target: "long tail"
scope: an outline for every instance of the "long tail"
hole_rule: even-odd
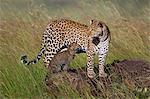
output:
[[[47,35],[48,37],[47,32],[44,32],[42,42],[42,47],[36,58],[30,61],[28,60],[26,55],[21,56],[21,60],[20,58],[21,62],[22,63],[26,65],[36,64],[42,57],[42,56],[45,52],[46,48],[45,46],[47,45],[45,45],[47,41]]]
[[[27,56],[28,55],[25,55],[21,56],[21,63],[25,64],[26,65],[36,64],[42,57],[42,55],[43,55],[45,51],[45,47],[41,48],[41,49],[36,58],[30,61],[28,61]]]

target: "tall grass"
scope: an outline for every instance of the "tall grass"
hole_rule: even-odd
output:
[[[1,8],[0,11],[1,18],[0,23],[0,84],[1,97],[16,98],[43,98],[52,97],[54,96],[50,93],[45,92],[44,78],[45,80],[46,71],[43,65],[42,61],[35,65],[27,67],[20,63],[19,59],[22,54],[27,54],[30,59],[34,58],[39,50],[41,41],[42,34],[46,25],[50,19],[63,18],[67,18],[78,21],[85,24],[89,24],[89,20],[93,18],[99,19],[105,21],[108,25],[110,29],[112,40],[111,38],[110,49],[106,63],[110,63],[114,60],[117,59],[121,60],[126,59],[140,59],[150,61],[150,53],[149,51],[150,47],[148,44],[150,43],[149,32],[149,19],[146,12],[150,10],[145,1],[142,6],[140,2],[124,2],[127,4],[133,4],[135,3],[141,6],[142,9],[137,12],[142,12],[143,16],[136,13],[133,14],[140,16],[135,16],[130,12],[126,11],[127,7],[120,7],[121,3],[117,0],[113,1],[109,0],[106,2],[102,0],[98,1],[96,0],[92,1],[88,0],[84,1],[74,1],[70,2],[69,0],[54,0],[50,1],[32,0],[1,0],[0,3]],[[86,64],[86,56],[82,54],[76,57],[70,65],[75,68],[80,67],[84,67]],[[76,92],[70,88],[65,85],[59,88],[62,90],[62,94],[65,92],[66,97],[80,97],[79,93]],[[119,85],[114,85],[111,92],[119,93],[119,91],[127,90],[122,84],[119,89],[114,89]],[[88,90],[86,96],[87,97],[93,97],[92,95],[88,94]],[[122,10],[118,9],[121,8]]]

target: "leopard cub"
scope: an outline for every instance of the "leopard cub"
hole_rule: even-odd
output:
[[[54,73],[58,72],[62,70],[66,71],[68,68],[68,66],[72,59],[73,60],[75,56],[75,55],[78,50],[77,49],[81,47],[76,43],[72,43],[68,48],[63,49],[56,54],[52,59],[49,66],[48,67],[50,71]]]

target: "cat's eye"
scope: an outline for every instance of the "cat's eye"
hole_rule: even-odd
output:
[[[103,27],[104,26],[100,23],[98,23],[98,27],[99,25],[102,29]]]

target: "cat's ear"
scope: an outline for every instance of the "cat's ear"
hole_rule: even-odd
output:
[[[92,20],[94,19],[90,20],[90,25],[94,23],[94,20]]]

